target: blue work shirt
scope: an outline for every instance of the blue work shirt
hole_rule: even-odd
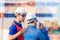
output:
[[[50,40],[48,34],[48,29],[47,31],[45,27],[41,28],[43,29],[40,29],[43,35],[45,36],[46,40]]]
[[[36,28],[36,26],[30,25],[28,25],[28,29],[26,33],[24,33],[24,40],[45,40],[45,38],[41,32],[41,31]]]

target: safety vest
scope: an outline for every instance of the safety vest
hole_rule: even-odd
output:
[[[22,34],[18,36],[17,39],[18,40],[24,40],[23,34]],[[19,26],[15,24],[17,29],[17,33],[18,32],[23,29]]]

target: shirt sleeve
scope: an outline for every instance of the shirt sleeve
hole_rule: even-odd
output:
[[[11,25],[11,27],[9,29],[9,35],[13,35],[13,34],[17,33],[17,30],[15,25]]]

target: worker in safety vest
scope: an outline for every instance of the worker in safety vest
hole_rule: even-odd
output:
[[[26,12],[22,7],[18,7],[15,11],[15,16],[16,20],[14,20],[14,21],[10,27],[9,29],[9,33],[8,40],[24,40],[23,33],[27,31],[27,28],[22,28],[22,26],[21,22],[23,22],[25,18],[26,14]]]

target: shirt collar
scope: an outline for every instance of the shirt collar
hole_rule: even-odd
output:
[[[32,24],[28,24],[28,27],[31,28],[36,28],[36,26]]]
[[[14,20],[14,23],[20,27],[22,27],[22,24],[17,22],[18,21]]]

